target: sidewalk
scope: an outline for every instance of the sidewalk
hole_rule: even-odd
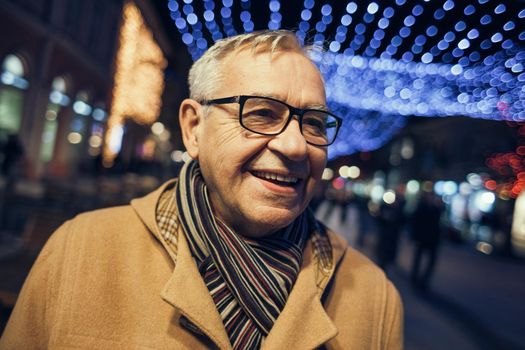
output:
[[[525,265],[520,262],[483,255],[466,246],[456,246],[449,243],[442,244],[440,253],[429,293],[423,295],[412,289],[408,277],[411,260],[411,247],[405,239],[400,245],[399,264],[388,275],[399,290],[405,304],[405,334],[406,350],[419,349],[525,349],[525,325],[522,319],[525,314],[525,304],[522,299],[525,294]]]
[[[402,297],[405,311],[405,350],[478,349],[493,349],[504,350],[525,349],[525,323],[522,319],[525,315],[525,261],[516,259],[485,255],[477,251],[470,244],[458,245],[446,241],[441,244],[434,273],[428,293],[422,294],[412,288],[409,278],[412,256],[412,244],[403,234],[399,243],[397,266],[389,267],[388,276],[397,287]],[[317,214],[328,226],[344,236],[352,246],[356,246],[358,232],[364,233],[364,246],[359,249],[373,260],[377,236],[374,221],[369,217],[360,217],[355,208],[349,208],[344,224],[340,219],[341,210],[337,207],[329,212],[321,206]]]

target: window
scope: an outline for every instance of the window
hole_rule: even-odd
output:
[[[25,90],[28,88],[29,84],[25,77],[27,73],[23,62],[20,57],[11,54],[6,56],[2,62],[2,69],[0,79],[1,83],[0,88],[0,138],[5,138],[7,134],[18,134],[20,127],[22,118]]]
[[[67,83],[64,77],[59,76],[54,79],[51,85],[51,91],[49,97],[48,107],[44,116],[45,118],[44,126],[42,136],[42,142],[40,152],[40,159],[46,163],[52,159],[55,148],[56,138],[58,127],[58,120],[59,114],[62,108],[70,104],[70,98],[66,95],[67,89]]]

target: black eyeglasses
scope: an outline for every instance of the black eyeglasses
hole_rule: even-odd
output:
[[[246,129],[252,132],[263,135],[272,136],[278,135],[284,131],[292,119],[294,115],[298,117],[301,132],[307,143],[317,146],[328,146],[334,142],[340,127],[342,123],[342,119],[327,111],[316,109],[302,109],[296,108],[274,98],[258,96],[241,95],[236,96],[207,100],[200,102],[203,105],[239,103],[239,123]]]

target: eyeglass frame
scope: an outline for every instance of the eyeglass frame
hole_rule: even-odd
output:
[[[297,115],[301,133],[305,139],[306,142],[311,145],[321,147],[327,147],[334,143],[338,135],[339,130],[342,124],[343,119],[326,110],[311,108],[302,109],[294,107],[280,100],[268,96],[246,95],[238,95],[227,97],[207,100],[203,100],[199,102],[202,105],[210,105],[235,103],[239,103],[239,124],[245,129],[254,133],[266,136],[276,136],[284,132],[295,115],[296,117]],[[260,98],[269,100],[280,103],[286,106],[290,112],[287,120],[284,124],[281,130],[275,133],[266,133],[252,130],[243,124],[243,120],[242,113],[245,102],[251,98]],[[308,112],[321,112],[329,115],[335,118],[337,122],[335,133],[332,142],[325,144],[316,144],[307,140],[303,133],[302,123],[304,114]]]

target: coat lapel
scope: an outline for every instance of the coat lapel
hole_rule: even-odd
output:
[[[320,299],[319,290],[316,284],[316,271],[317,267],[313,260],[311,243],[309,243],[304,253],[302,268],[285,306],[263,344],[262,350],[283,349],[313,349],[318,347],[335,337],[338,333],[338,329],[329,317],[321,303]]]
[[[220,349],[231,349],[230,342],[219,314],[208,290],[202,278],[192,257],[183,232],[179,230],[177,261],[174,271],[170,279],[161,292],[162,298],[176,308],[210,338]]]
[[[177,309],[189,320],[195,325],[221,349],[231,349],[230,342],[219,314],[208,290],[201,276],[193,259],[184,234],[180,225],[178,231],[178,247],[175,258],[176,262],[172,275],[161,291],[161,298]],[[134,199],[131,203],[137,213],[144,223],[164,247],[169,254],[173,254],[162,238],[155,217],[156,206],[160,196],[165,189],[174,182],[169,181],[155,191],[142,198]]]

